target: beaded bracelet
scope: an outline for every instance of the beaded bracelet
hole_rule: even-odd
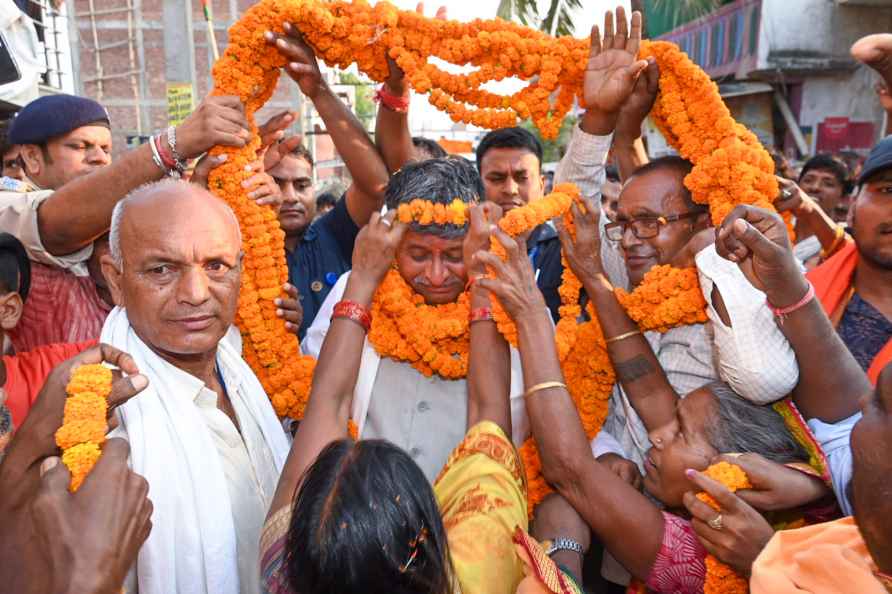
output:
[[[334,306],[331,319],[342,318],[355,322],[364,328],[367,333],[370,329],[371,323],[371,315],[369,309],[365,306],[357,302],[348,300],[341,300]]]

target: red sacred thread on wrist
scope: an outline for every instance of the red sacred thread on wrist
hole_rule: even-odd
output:
[[[379,102],[387,108],[398,113],[404,113],[408,112],[410,101],[409,95],[400,96],[393,94],[386,90],[386,87],[382,85],[376,92],[374,97],[375,101]]]
[[[815,298],[815,293],[814,286],[809,282],[809,288],[805,295],[797,302],[792,305],[786,307],[780,308],[773,306],[770,302],[766,302],[769,308],[778,319],[780,324],[783,324],[784,319],[789,315],[805,306]]]
[[[335,305],[332,315],[332,321],[336,318],[344,318],[352,321],[358,324],[364,328],[367,333],[370,329],[371,323],[371,315],[369,309],[360,303],[348,300],[342,300]]]
[[[492,309],[488,307],[481,308],[470,310],[469,318],[469,322],[472,323],[482,321],[489,321],[493,320],[493,316]]]
[[[152,138],[159,156],[164,166],[168,171],[175,170],[177,163],[166,144],[161,139],[161,135],[158,135]]]

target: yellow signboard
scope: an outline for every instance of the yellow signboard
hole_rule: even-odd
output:
[[[168,120],[169,125],[177,126],[183,122],[191,113],[194,107],[193,87],[191,83],[167,83]]]

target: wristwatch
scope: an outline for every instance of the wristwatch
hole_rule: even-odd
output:
[[[586,554],[581,544],[569,538],[557,538],[552,541],[550,546],[546,549],[545,553],[549,556],[560,550],[567,550],[575,552],[581,555]]]

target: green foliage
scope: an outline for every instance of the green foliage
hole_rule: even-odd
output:
[[[351,85],[355,86],[355,92],[356,102],[354,109],[357,116],[363,124],[365,128],[369,128],[376,113],[376,107],[373,98],[372,82],[365,81],[355,74],[348,72],[341,72],[339,76],[339,82],[343,85]]]
[[[516,20],[524,25],[538,28],[545,32],[551,32],[553,22],[557,13],[558,24],[556,34],[561,35],[574,35],[574,27],[570,17],[570,11],[582,7],[581,0],[552,0],[543,19],[539,12],[536,0],[500,0],[497,12],[497,17],[510,21]],[[558,4],[562,5],[558,14]]]

